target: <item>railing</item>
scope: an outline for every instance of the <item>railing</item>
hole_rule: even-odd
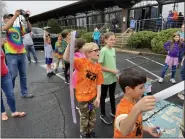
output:
[[[61,26],[62,30],[67,29],[72,29],[76,30],[83,29],[89,32],[94,32],[94,29],[97,27],[100,31],[100,32],[104,33],[105,32],[112,31],[112,27],[110,23],[99,23],[95,24],[87,24],[83,26],[72,25],[66,26]],[[119,31],[116,32],[121,32],[121,27],[119,27],[115,29]]]
[[[151,19],[146,19],[140,20],[136,20],[135,25],[135,31],[145,31],[145,30],[150,31],[159,32],[157,31],[164,30],[170,28],[180,28],[183,23],[183,19],[171,20],[173,19],[165,18],[153,18]],[[183,18],[185,17],[180,17]]]

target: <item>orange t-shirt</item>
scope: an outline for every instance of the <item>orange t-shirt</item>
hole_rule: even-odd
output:
[[[76,98],[78,102],[86,102],[94,98],[97,94],[97,85],[101,85],[102,84],[104,80],[103,79],[103,75],[101,65],[98,63],[93,63],[87,59],[85,58],[75,58],[74,61],[74,67],[76,70],[76,75],[77,79],[76,84]]]
[[[126,136],[123,136],[120,131],[115,127],[117,126],[114,126],[114,138],[142,138],[143,136],[143,131],[142,118],[142,114],[139,115],[134,128],[132,132]],[[124,114],[129,114],[135,104],[130,102],[124,98],[123,98],[117,106],[116,113],[116,115],[115,120],[119,115]],[[125,128],[127,128],[126,126]]]

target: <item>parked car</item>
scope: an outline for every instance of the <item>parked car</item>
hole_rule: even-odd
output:
[[[32,36],[34,44],[35,49],[44,49],[44,39],[43,41],[44,30],[41,28],[36,27],[32,27],[32,31],[33,35]],[[55,47],[55,43],[57,40],[58,35],[56,34],[54,34],[50,33],[52,47],[54,48]]]

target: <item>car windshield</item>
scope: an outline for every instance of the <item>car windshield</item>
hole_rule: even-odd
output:
[[[38,34],[44,34],[44,30],[38,28],[37,31]]]

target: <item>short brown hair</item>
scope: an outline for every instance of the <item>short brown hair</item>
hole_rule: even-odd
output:
[[[69,31],[67,30],[63,30],[61,34],[63,39],[65,39],[69,33]]]
[[[111,36],[115,35],[114,36],[116,35],[112,32],[107,32],[106,34],[105,32],[104,38],[107,39]]]
[[[127,86],[133,88],[133,89],[137,86],[141,84],[142,84],[146,83],[147,79],[145,75],[133,69],[128,69],[124,70],[120,75],[119,78],[119,82],[120,86],[124,93],[125,91],[125,89]]]
[[[78,39],[76,39],[75,44],[75,48],[76,48],[75,52],[77,52],[83,47],[86,42],[84,39],[80,38]]]

